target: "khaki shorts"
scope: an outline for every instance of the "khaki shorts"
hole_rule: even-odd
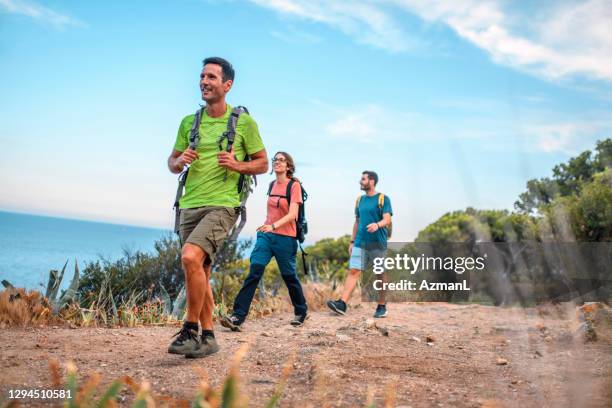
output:
[[[231,229],[235,223],[239,213],[236,209],[228,207],[210,206],[204,206],[204,207],[181,209],[180,214],[180,223],[179,232],[182,244],[189,243],[197,245],[201,248],[209,255],[205,261],[205,265],[213,262],[216,254],[221,248]]]

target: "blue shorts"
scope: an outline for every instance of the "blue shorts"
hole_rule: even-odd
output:
[[[351,255],[349,261],[349,268],[364,271],[366,267],[370,267],[373,263],[374,258],[381,257],[385,257],[386,251],[385,249],[365,249],[358,247],[353,247]]]

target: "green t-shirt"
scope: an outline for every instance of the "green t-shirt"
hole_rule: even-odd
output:
[[[213,206],[236,207],[240,205],[240,199],[237,189],[237,185],[240,174],[231,170],[227,170],[227,178],[224,182],[226,169],[218,165],[217,155],[220,151],[218,142],[219,138],[227,129],[228,119],[231,113],[232,108],[228,103],[226,112],[222,117],[212,118],[204,111],[201,120],[199,131],[200,140],[196,150],[200,157],[191,164],[185,187],[185,193],[180,202],[180,208],[194,208],[204,206]],[[233,146],[236,159],[240,161],[244,160],[246,154],[250,155],[263,150],[264,146],[255,121],[249,114],[241,114],[236,127],[236,133]],[[181,122],[174,147],[175,150],[183,152],[189,145],[189,133],[196,114],[192,114],[185,117]],[[224,139],[222,146],[224,152],[228,141]]]

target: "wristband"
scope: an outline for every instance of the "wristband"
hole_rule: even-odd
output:
[[[274,223],[271,224],[272,230],[273,230],[277,229],[276,228]]]

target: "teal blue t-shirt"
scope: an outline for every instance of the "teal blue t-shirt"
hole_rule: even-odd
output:
[[[367,225],[378,222],[383,219],[382,214],[387,213],[393,215],[391,204],[389,197],[384,194],[384,202],[382,208],[379,207],[379,198],[380,192],[371,196],[364,195],[360,198],[358,206],[355,209],[355,215],[358,221],[358,227],[355,239],[354,246],[367,249],[387,249],[387,228],[380,228],[376,231],[372,233],[367,232]]]

